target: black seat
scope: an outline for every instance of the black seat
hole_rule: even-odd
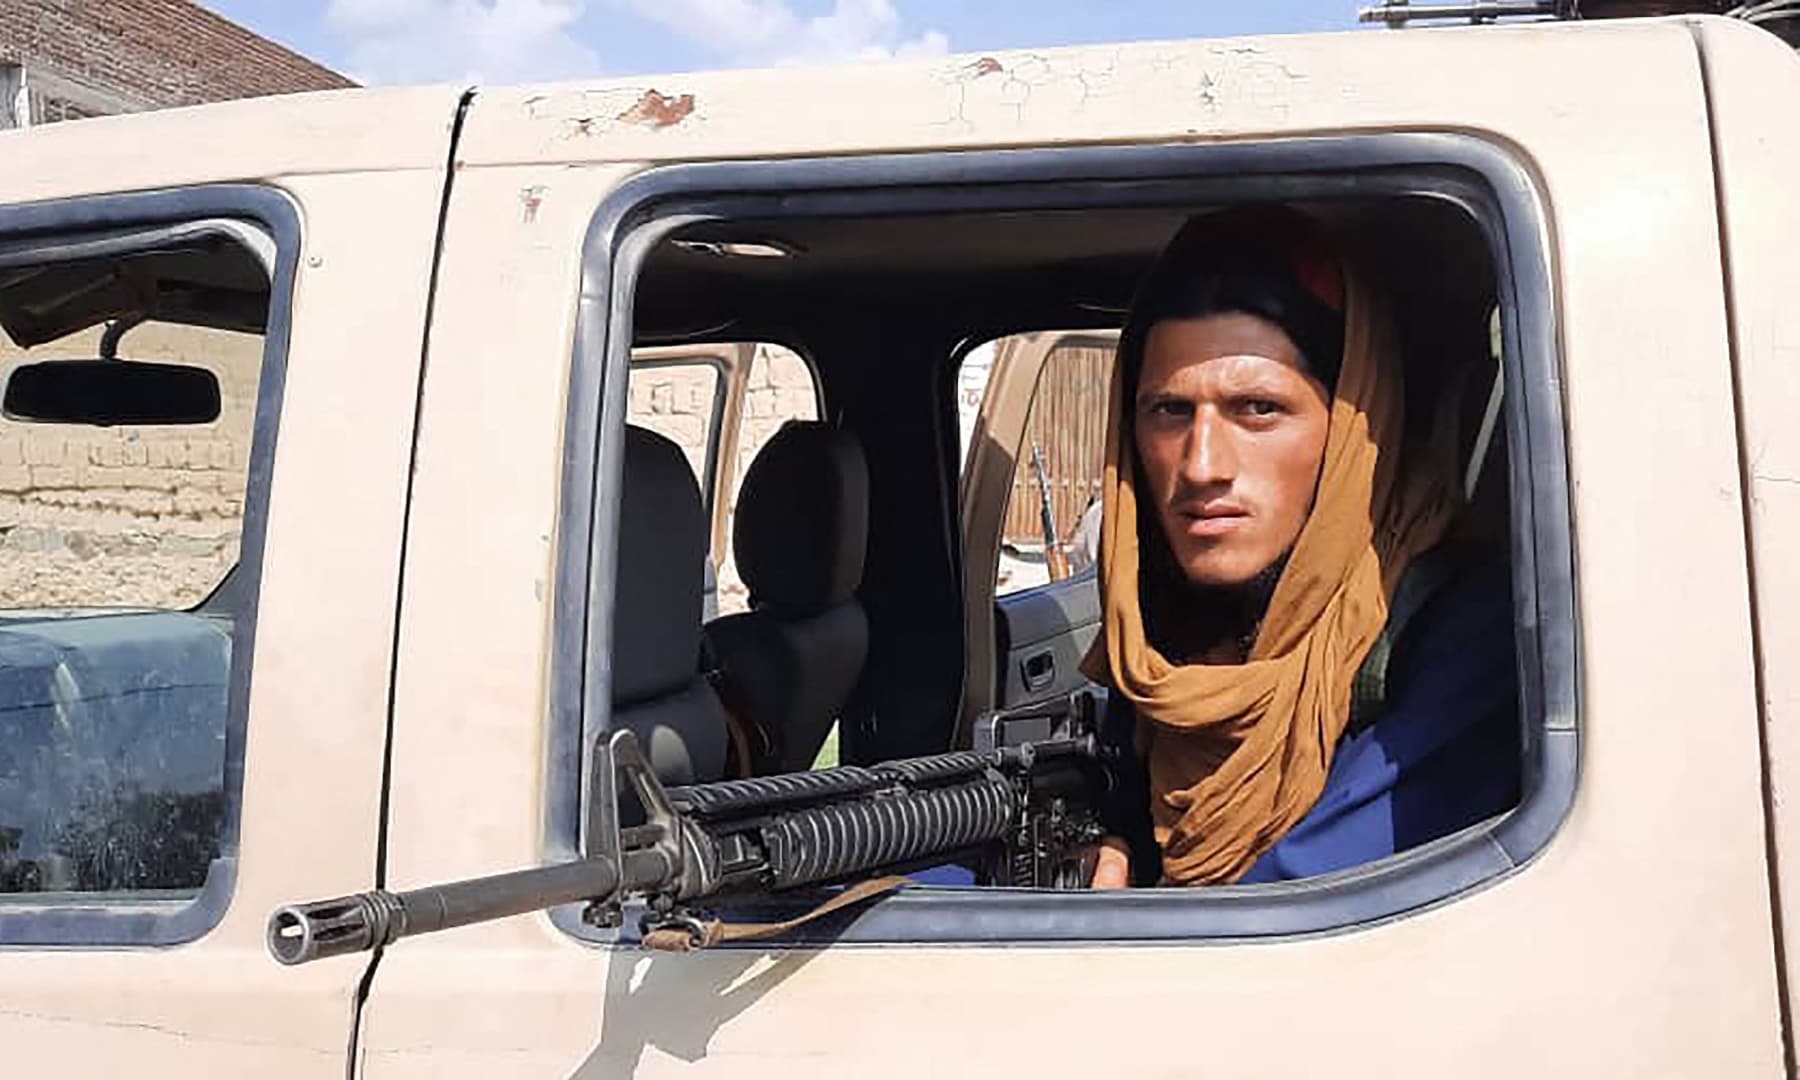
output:
[[[612,677],[613,725],[635,732],[655,773],[667,785],[714,781],[723,777],[728,736],[725,713],[710,683],[700,673],[703,592],[708,531],[701,498],[692,470],[677,444],[644,428],[626,428],[615,608]]]
[[[868,536],[868,482],[866,461],[859,443],[847,432],[819,422],[789,422],[767,442],[746,472],[737,506],[732,539],[739,572],[749,591],[750,611],[716,620],[706,628],[727,703],[750,729],[750,771],[760,775],[810,768],[858,679],[868,654],[869,629],[865,612],[854,596],[861,583]]]

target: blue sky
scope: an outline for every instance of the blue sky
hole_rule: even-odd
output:
[[[728,67],[809,63],[1111,41],[1351,29],[1361,0],[201,0],[207,7],[363,82],[398,83],[476,80],[497,83]]]

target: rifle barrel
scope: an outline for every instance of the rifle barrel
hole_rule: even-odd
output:
[[[396,893],[378,889],[328,900],[283,906],[270,915],[267,943],[276,960],[289,965],[385,946],[401,938],[534,911],[568,903],[609,897],[622,888],[639,889],[659,884],[671,875],[667,860],[655,849],[627,852],[625,881],[611,859],[591,858]]]

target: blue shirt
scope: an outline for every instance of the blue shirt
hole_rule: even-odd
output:
[[[1340,741],[1321,795],[1310,811],[1239,879],[1245,883],[1278,881],[1320,874],[1369,862],[1454,832],[1512,808],[1519,798],[1521,760],[1516,661],[1508,566],[1489,563],[1467,567],[1433,593],[1409,621],[1394,644],[1388,669],[1386,709],[1378,721]]]
[[[1520,797],[1521,737],[1509,568],[1502,562],[1464,562],[1426,599],[1394,640],[1387,671],[1385,707],[1378,721],[1341,739],[1320,796],[1308,813],[1244,874],[1241,883],[1262,883],[1308,877],[1367,863],[1452,833],[1513,808]],[[1133,884],[1152,885],[1160,874],[1160,855],[1149,832],[1147,780],[1140,760],[1127,756],[1126,774],[1108,806],[1110,829],[1131,842]],[[1105,738],[1116,745],[1129,747],[1134,719],[1129,704],[1117,694],[1109,696]],[[945,866],[910,876],[925,884],[972,884],[974,877],[967,868]]]

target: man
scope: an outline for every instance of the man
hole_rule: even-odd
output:
[[[1140,289],[1120,342],[1109,414],[1100,568],[1104,629],[1089,659],[1089,675],[1112,687],[1116,718],[1130,721],[1137,772],[1095,873],[1095,887],[1158,883],[1187,885],[1280,879],[1355,865],[1479,821],[1516,803],[1519,765],[1510,615],[1504,570],[1434,553],[1457,506],[1453,442],[1442,436],[1407,462],[1402,372],[1385,307],[1370,283],[1351,272],[1306,217],[1278,208],[1225,213],[1192,220],[1172,241]],[[1383,643],[1381,718],[1353,727],[1352,689],[1385,630],[1406,640]],[[1390,604],[1408,571],[1447,564],[1405,626],[1389,626]]]

